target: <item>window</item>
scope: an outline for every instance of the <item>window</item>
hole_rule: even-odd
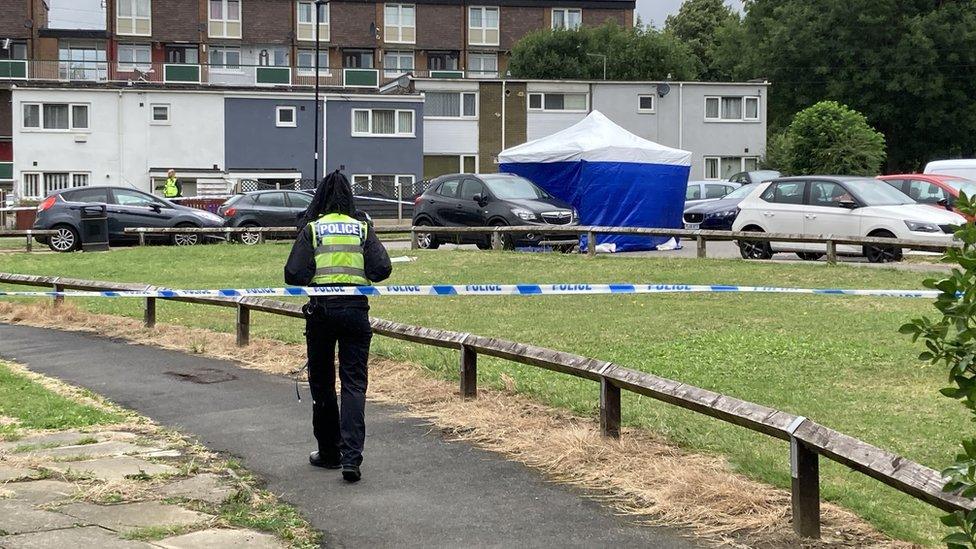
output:
[[[374,109],[353,109],[352,113],[353,119],[352,136],[396,136],[401,137],[405,136],[414,137],[414,110]]]
[[[498,73],[498,65],[497,54],[469,53],[467,59],[468,70],[474,77],[493,78],[497,77]]]
[[[461,181],[458,179],[451,179],[441,183],[436,193],[446,197],[455,198],[458,196],[458,192]]]
[[[199,59],[198,48],[195,46],[180,46],[176,45],[172,46],[168,45],[165,49],[166,62],[176,64],[199,64]]]
[[[147,207],[152,204],[166,205],[164,203],[147,194],[137,191],[129,189],[122,189],[114,188],[112,192],[115,203],[122,206],[137,207]]]
[[[27,60],[27,46],[26,42],[12,41],[7,48],[0,48],[0,60]]]
[[[729,186],[718,184],[705,184],[705,193],[704,197],[707,199],[722,198],[732,190]]]
[[[44,182],[44,194],[46,195],[53,191],[63,190],[69,188],[70,174],[66,173],[45,173],[43,178]]]
[[[742,169],[749,172],[758,170],[759,165],[759,161],[758,157],[744,157],[743,160]]]
[[[473,118],[477,116],[477,94],[473,92],[426,92],[425,98],[424,116],[433,118],[438,117],[461,118]]]
[[[296,192],[286,193],[291,208],[307,208],[311,203],[312,197],[306,193]]]
[[[118,47],[118,70],[124,72],[129,72],[137,69],[144,72],[152,69],[151,58],[151,50],[149,45],[138,45],[120,44]]]
[[[415,42],[416,33],[415,22],[415,6],[412,4],[385,4],[384,13],[384,41],[388,43],[407,43],[411,44]]]
[[[832,182],[828,182],[816,181],[811,183],[810,194],[810,205],[829,207],[842,207],[841,202],[850,202],[854,200],[852,196],[842,185]]]
[[[258,65],[263,66],[271,66],[286,67],[290,66],[288,58],[288,49],[284,48],[262,48],[258,54]]]
[[[285,193],[277,192],[271,193],[261,193],[255,197],[255,202],[261,206],[270,207],[279,207],[283,208],[286,207]]]
[[[686,200],[697,200],[701,199],[701,186],[698,184],[692,184],[687,187],[686,192]]]
[[[71,175],[72,181],[72,187],[86,187],[89,182],[89,174],[85,173],[77,173]]]
[[[147,36],[151,36],[151,0],[117,0],[117,12],[116,33],[120,35]]]
[[[297,73],[313,75],[315,67],[315,50],[299,50],[297,54]],[[319,51],[318,62],[320,75],[326,76],[330,75],[328,49]]]
[[[587,109],[587,94],[583,93],[529,93],[529,110],[556,111],[562,111],[585,112]]]
[[[397,76],[406,72],[413,71],[414,67],[414,57],[413,52],[407,51],[388,51],[384,53],[384,71],[386,76]]]
[[[105,203],[109,202],[107,189],[103,187],[99,188],[95,188],[72,191],[67,192],[62,195],[65,199],[72,202],[95,203]],[[88,174],[73,174],[77,178],[83,178],[87,180]],[[73,185],[77,187],[78,185]]]
[[[582,17],[580,9],[553,8],[552,13],[552,29],[566,29],[573,30],[578,29],[581,25],[581,21]]]
[[[213,70],[224,71],[240,71],[241,49],[237,48],[211,47],[209,56],[210,66]]]
[[[240,4],[241,0],[209,0],[209,17],[208,36],[214,38],[241,38],[241,8]]]
[[[40,192],[39,183],[41,174],[35,173],[22,173],[23,181],[23,191],[22,193],[24,197],[38,197],[42,196]]]
[[[705,167],[704,172],[704,178],[706,179],[713,180],[720,179],[719,170],[719,165],[720,159],[717,157],[704,157],[704,163]]]
[[[721,97],[713,96],[705,98],[705,117],[706,121],[757,121],[759,118],[759,97],[754,96],[750,97],[741,97],[725,96]]]
[[[84,187],[88,185],[90,174],[83,172],[48,172],[44,173],[32,172],[22,173],[23,183],[23,198],[41,198],[55,191],[59,191],[76,187]],[[83,191],[74,191],[78,193]]]
[[[352,176],[353,193],[358,195],[367,192],[377,193],[388,198],[396,198],[405,194],[411,194],[413,189],[414,175],[371,174],[357,174]],[[398,191],[397,187],[406,188]]]
[[[709,180],[728,180],[740,172],[755,171],[758,166],[758,157],[745,157],[731,156],[727,157],[711,156],[704,157],[704,179]],[[744,177],[743,181],[748,182]]]
[[[169,125],[171,121],[170,118],[170,104],[150,104],[151,124],[156,125]]]
[[[373,50],[355,50],[343,49],[343,68],[373,68]]]
[[[484,185],[479,181],[472,179],[465,179],[461,188],[460,199],[465,200],[473,200],[476,195],[484,196],[485,192]]]
[[[89,106],[85,104],[68,104],[52,103],[44,104],[31,103],[23,105],[23,129],[63,131],[76,130],[89,130]]]
[[[765,201],[776,203],[799,204],[803,204],[803,198],[805,182],[799,181],[788,181],[773,184],[764,191],[760,198]]]
[[[278,106],[276,109],[276,127],[297,127],[297,108],[293,106]]]
[[[107,71],[108,65],[106,51],[101,43],[87,42],[89,43],[64,43],[59,49],[59,79],[66,80],[102,81],[107,80]]]
[[[308,1],[299,1],[297,4],[297,39],[303,41],[315,41],[316,37],[315,30],[315,11],[314,2]],[[318,37],[320,41],[326,42],[330,40],[330,12],[329,3],[320,6],[319,17],[319,32]]]
[[[446,52],[428,52],[428,67],[430,71],[441,70],[458,70],[458,52],[454,51],[450,51]]]
[[[907,193],[910,197],[918,202],[928,204],[937,204],[942,200],[948,200],[948,196],[944,190],[936,185],[926,181],[918,180],[910,180],[908,186],[908,191]]]
[[[638,113],[654,113],[654,108],[655,96],[651,94],[639,94],[638,97]]]
[[[469,7],[468,14],[468,27],[469,45],[495,46],[499,45],[499,7]]]

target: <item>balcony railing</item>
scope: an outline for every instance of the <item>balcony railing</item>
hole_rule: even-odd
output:
[[[100,61],[46,61],[0,60],[0,80],[30,80],[72,82],[91,82],[189,84],[252,87],[313,87],[316,81],[315,70],[311,68],[279,66],[157,63],[135,64]],[[468,79],[498,78],[498,73],[493,71],[453,70],[417,70],[319,67],[318,82],[322,87],[345,87],[374,89],[387,84],[406,74],[419,78]]]

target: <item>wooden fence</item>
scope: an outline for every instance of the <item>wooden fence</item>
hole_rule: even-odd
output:
[[[54,230],[35,230],[31,229],[23,230],[7,230],[0,227],[0,237],[25,237],[25,248],[27,252],[33,252],[33,241],[36,236],[52,236],[58,233]]]
[[[973,500],[942,491],[944,480],[937,471],[824,426],[806,418],[618,365],[610,362],[516,342],[451,331],[432,329],[372,318],[371,325],[377,335],[459,351],[460,394],[468,400],[477,396],[477,360],[479,355],[491,356],[590,380],[600,384],[600,425],[605,436],[620,437],[621,411],[621,391],[626,390],[789,442],[791,459],[793,528],[801,537],[819,538],[820,532],[819,456],[833,460],[945,511],[972,510],[976,505]],[[236,310],[236,341],[240,347],[249,344],[252,311],[303,319],[300,304],[252,297],[231,298],[179,297],[171,300],[232,308]],[[66,278],[0,273],[0,283],[52,288],[56,291],[71,290],[91,290],[142,291],[158,289],[150,285],[94,281]],[[144,321],[147,328],[156,326],[156,298],[144,298]],[[60,297],[55,297],[55,306],[64,300]]]

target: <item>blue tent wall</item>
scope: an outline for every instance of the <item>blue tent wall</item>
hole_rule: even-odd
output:
[[[554,195],[572,204],[578,211],[582,225],[671,228],[681,228],[686,190],[690,166],[619,162],[601,162],[575,161],[547,163],[508,163],[500,165],[500,171],[517,174],[527,178]],[[617,251],[649,250],[668,241],[669,237],[644,237],[621,235],[601,235],[597,237],[598,244],[615,243]],[[585,250],[588,244],[584,236],[581,240],[581,247]]]

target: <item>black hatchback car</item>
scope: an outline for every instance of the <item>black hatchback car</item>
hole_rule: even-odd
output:
[[[537,225],[541,227],[549,225],[578,225],[578,214],[567,202],[553,196],[523,177],[511,174],[451,174],[435,179],[424,193],[415,199],[413,222],[414,226],[514,226]],[[435,249],[442,243],[475,243],[482,249],[490,249],[490,237],[483,234],[460,233],[456,235],[423,233],[418,235],[418,245],[422,248]],[[513,235],[509,234],[503,235],[503,245],[508,249],[521,245],[536,245],[547,237],[541,234],[529,233]]]
[[[59,252],[69,252],[80,248],[81,207],[87,204],[105,204],[108,220],[108,234],[110,244],[136,241],[138,236],[123,232],[127,228],[143,227],[160,228],[189,227],[222,227],[223,219],[209,212],[176,204],[133,188],[100,186],[91,186],[56,191],[48,195],[38,207],[33,229],[56,230],[57,234],[50,237],[39,237],[38,241],[49,245],[52,250]],[[177,245],[194,245],[200,241],[200,234],[175,234],[164,236],[147,235],[147,239],[165,240]]]
[[[268,190],[240,194],[230,197],[218,210],[218,214],[224,217],[226,227],[291,227],[295,226],[298,215],[304,212],[311,202],[312,196],[306,192],[283,190]],[[239,239],[246,244],[257,244],[260,240],[259,232],[239,233]]]

